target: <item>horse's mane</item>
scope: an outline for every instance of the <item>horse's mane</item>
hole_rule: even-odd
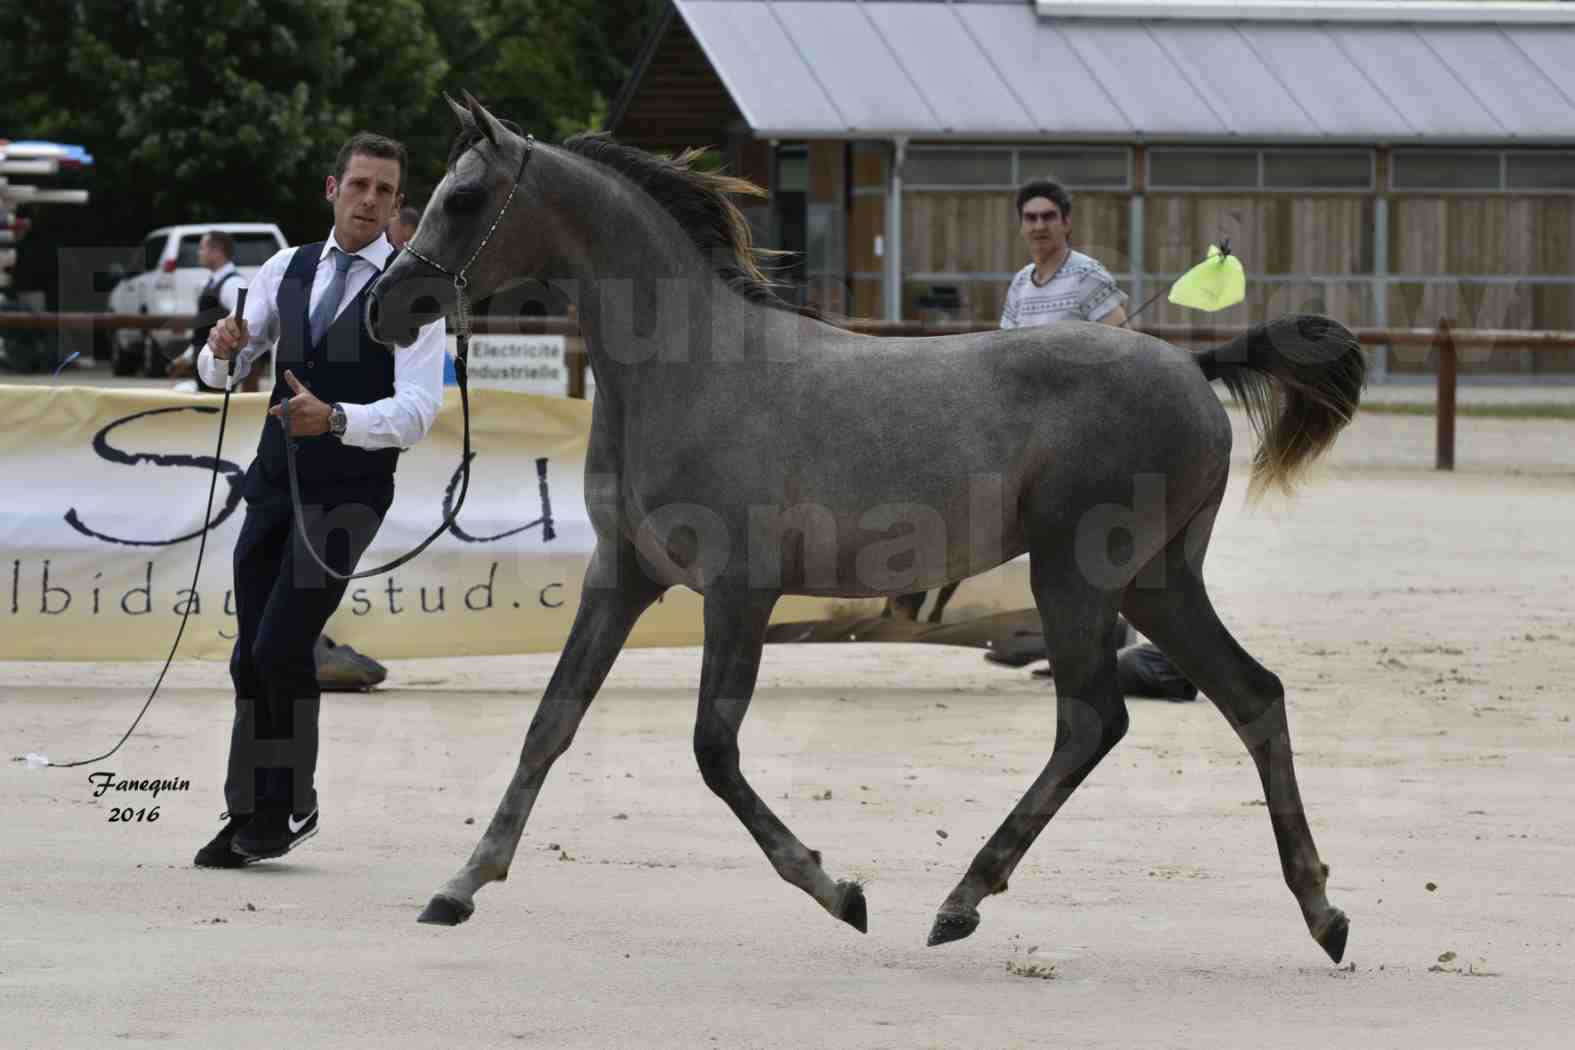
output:
[[[823,315],[813,307],[792,305],[779,297],[761,267],[761,260],[785,253],[755,247],[748,222],[730,198],[733,194],[763,197],[766,192],[748,180],[724,174],[702,171],[692,167],[704,151],[690,148],[674,157],[649,153],[615,141],[602,132],[588,132],[573,136],[563,143],[563,149],[610,168],[636,184],[666,209],[686,232],[703,257],[710,260],[727,287],[750,302],[817,318]]]
[[[694,169],[693,165],[705,151],[691,147],[674,157],[649,153],[613,140],[604,132],[585,132],[566,139],[561,148],[618,172],[649,194],[680,224],[704,258],[708,258],[729,289],[753,303],[817,318],[825,316],[813,306],[796,306],[781,299],[761,267],[761,260],[788,253],[756,247],[747,221],[729,197],[734,194],[763,197],[767,192],[746,179]],[[485,139],[480,130],[468,120],[453,140],[446,163],[450,171],[465,152]],[[520,136],[524,134],[515,122],[499,119],[499,123]]]

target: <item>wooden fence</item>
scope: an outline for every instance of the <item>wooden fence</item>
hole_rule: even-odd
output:
[[[1435,469],[1453,471],[1455,462],[1458,358],[1461,352],[1496,350],[1559,351],[1575,349],[1575,331],[1496,329],[1456,329],[1452,320],[1444,317],[1436,328],[1357,328],[1352,331],[1363,346],[1413,348],[1437,353]],[[195,318],[191,315],[46,314],[0,313],[0,331],[30,329],[60,330],[125,329],[152,330],[192,328]],[[569,396],[583,397],[586,357],[577,322],[568,317],[518,317],[480,316],[471,319],[476,334],[566,335]],[[970,321],[888,321],[849,319],[840,323],[849,330],[880,336],[927,336],[993,330],[994,326]],[[1242,328],[1214,328],[1197,325],[1140,326],[1139,330],[1174,344],[1220,344],[1244,333]]]

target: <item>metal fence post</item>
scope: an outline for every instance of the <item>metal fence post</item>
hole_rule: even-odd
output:
[[[1455,444],[1457,356],[1453,334],[1454,322],[1448,317],[1440,319],[1435,345],[1438,351],[1436,403],[1436,440],[1435,469],[1453,471],[1455,464]]]
[[[565,363],[568,375],[567,388],[567,396],[571,398],[583,399],[585,395],[586,351],[583,337],[570,336],[565,341]]]

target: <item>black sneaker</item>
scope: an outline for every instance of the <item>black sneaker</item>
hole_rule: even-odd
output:
[[[242,828],[232,841],[232,848],[245,858],[252,860],[270,859],[283,856],[305,840],[316,834],[318,829],[318,811],[315,809],[303,817],[298,817],[286,809],[264,809],[258,811],[254,818]]]
[[[250,859],[235,852],[231,846],[239,831],[251,822],[253,814],[241,814],[231,817],[227,812],[220,815],[221,821],[228,818],[228,822],[213,839],[198,851],[194,859],[194,866],[205,868],[239,868],[251,863]]]

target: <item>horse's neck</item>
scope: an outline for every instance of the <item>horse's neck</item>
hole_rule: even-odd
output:
[[[589,353],[597,363],[598,383],[604,374],[625,374],[642,387],[694,384],[691,371],[721,364],[776,358],[770,347],[789,341],[788,322],[800,320],[796,316],[754,304],[730,290],[722,279],[709,271],[672,277],[590,275],[576,279],[572,294]]]
[[[786,321],[769,315],[782,313],[750,302],[729,290],[675,219],[658,205],[615,176],[583,161],[576,169],[576,190],[559,195],[555,236],[559,288],[574,304],[599,386],[620,397],[665,396],[694,384],[693,368],[705,368],[713,361],[756,356],[755,348]]]

